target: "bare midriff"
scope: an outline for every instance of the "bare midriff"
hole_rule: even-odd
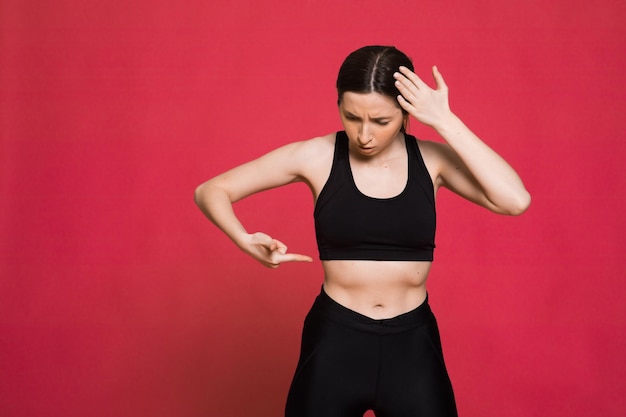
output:
[[[410,311],[422,304],[426,298],[426,281],[432,262],[420,261],[343,261],[334,260],[332,261],[323,261],[325,275],[324,290],[330,298],[347,308],[374,319],[385,319],[394,317]]]

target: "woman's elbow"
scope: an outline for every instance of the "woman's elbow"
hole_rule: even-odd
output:
[[[208,181],[204,183],[203,183],[196,187],[195,191],[194,192],[194,198],[195,204],[199,206],[200,207],[202,207],[202,204],[206,197],[206,195],[208,191]]]

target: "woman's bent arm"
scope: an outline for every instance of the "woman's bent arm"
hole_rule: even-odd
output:
[[[260,232],[248,233],[237,217],[233,209],[233,203],[254,193],[301,180],[300,169],[303,165],[298,163],[302,158],[302,142],[297,142],[280,148],[252,161],[232,169],[207,181],[196,188],[195,193],[195,202],[206,216],[218,227],[240,248],[266,266],[271,267],[277,267],[281,262],[298,261],[311,261],[310,257],[303,255],[287,253],[287,247],[280,241]]]
[[[437,185],[442,185],[462,196],[497,213],[515,215],[523,213],[530,205],[530,196],[515,170],[501,157],[481,140],[450,110],[448,100],[448,87],[437,69],[433,66],[433,73],[437,86],[434,91],[415,74],[402,66],[400,72],[395,74],[397,86],[402,95],[398,97],[399,104],[419,121],[434,128],[447,143],[447,145],[430,143],[424,145],[432,163],[436,164]]]
[[[497,213],[511,215],[520,215],[529,207],[531,199],[520,178],[516,172],[505,160],[482,141],[457,117],[451,113],[448,120],[435,128],[440,135],[445,139],[449,146],[442,145],[442,154],[446,162],[442,164],[441,173],[442,185]],[[473,187],[467,184],[474,183]]]

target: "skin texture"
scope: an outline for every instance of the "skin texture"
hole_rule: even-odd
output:
[[[390,97],[375,93],[362,94],[345,92],[337,110],[349,140],[349,158],[355,182],[361,192],[371,197],[388,198],[401,193],[407,181],[407,157],[401,129],[407,118],[402,109],[421,123],[431,126],[446,142],[417,141],[436,191],[443,186],[464,198],[499,214],[519,215],[530,205],[530,196],[513,168],[481,140],[450,110],[447,85],[437,68],[433,66],[434,90],[407,68],[400,67],[394,75],[400,96]],[[333,158],[335,134],[331,134],[286,145],[250,162],[234,168],[203,183],[196,190],[196,202],[206,216],[231,238],[238,247],[267,267],[275,268],[284,262],[312,262],[311,256],[289,252],[286,244],[264,232],[248,232],[234,214],[231,204],[254,193],[295,182],[306,182],[316,200],[329,175]],[[330,297],[348,308],[375,319],[389,318],[411,310],[421,304],[426,296],[426,282],[431,262],[345,261],[323,261],[325,290]]]

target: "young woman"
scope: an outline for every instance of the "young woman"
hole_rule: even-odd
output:
[[[309,256],[287,252],[287,245],[263,232],[248,233],[233,212],[231,204],[254,193],[298,181],[307,183],[315,199],[314,215],[316,236],[325,279],[321,291],[305,321],[300,358],[287,400],[286,417],[357,417],[372,409],[378,417],[423,416],[438,417],[457,416],[453,392],[444,363],[437,325],[427,301],[426,281],[433,258],[435,231],[435,194],[441,186],[496,213],[514,215],[522,214],[531,202],[528,192],[512,167],[468,129],[448,106],[448,88],[436,67],[432,69],[437,88],[432,89],[415,74],[410,59],[394,47],[368,46],[351,53],[341,66],[337,81],[339,115],[345,130],[282,147],[205,182],[196,189],[195,200],[205,215],[244,251],[264,265],[275,268],[284,262],[311,261]],[[409,115],[436,130],[446,143],[422,141],[405,133]]]

